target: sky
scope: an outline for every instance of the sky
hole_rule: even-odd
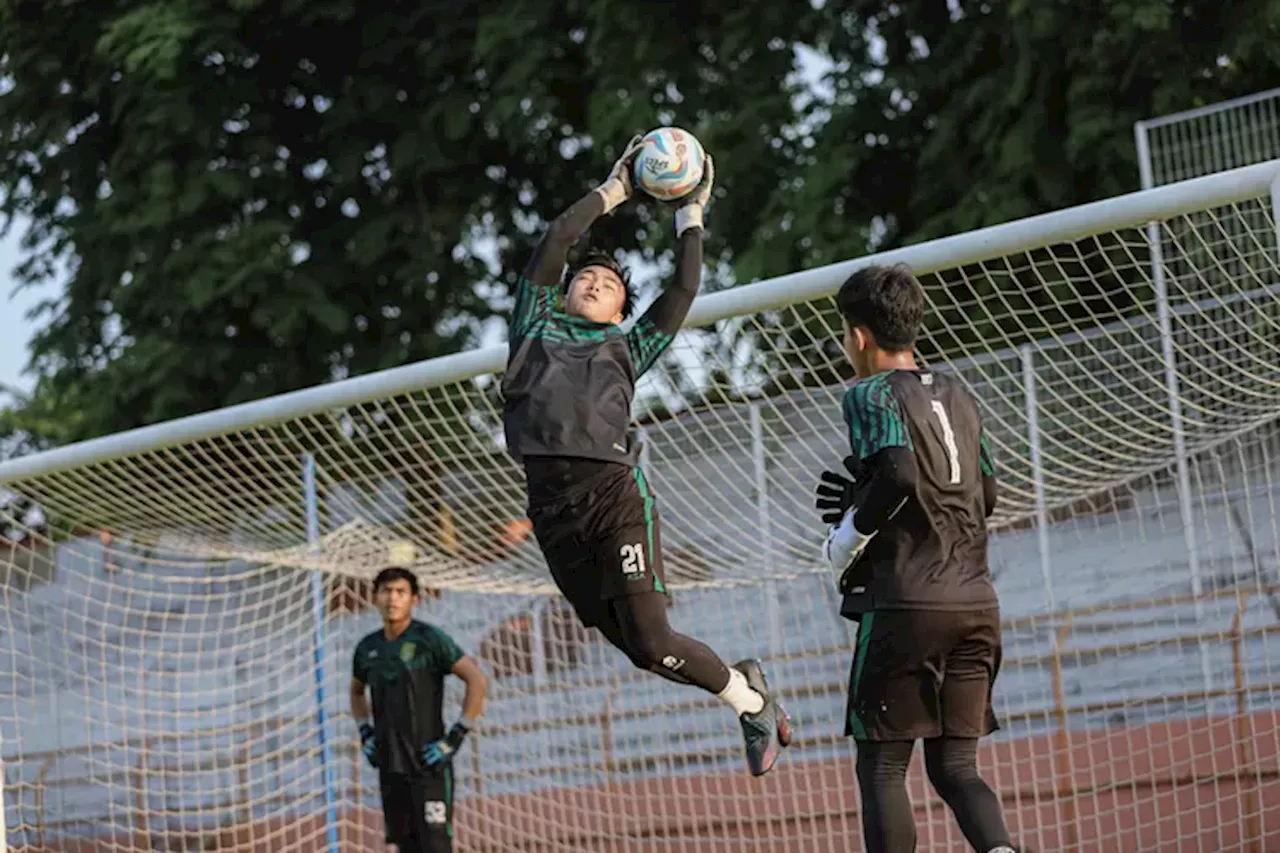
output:
[[[58,283],[49,283],[13,296],[14,282],[11,273],[21,260],[18,244],[24,222],[18,221],[7,237],[0,239],[0,386],[9,386],[30,391],[32,379],[20,375],[27,362],[27,346],[36,327],[24,315],[43,299],[56,295],[59,289]]]

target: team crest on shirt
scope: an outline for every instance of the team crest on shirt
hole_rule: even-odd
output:
[[[401,661],[407,664],[413,661],[416,649],[414,643],[406,643],[401,646],[399,654]]]

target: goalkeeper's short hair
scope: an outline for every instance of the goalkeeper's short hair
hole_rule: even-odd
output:
[[[584,269],[591,266],[597,266],[607,268],[619,277],[624,289],[624,300],[622,308],[623,319],[630,317],[635,308],[635,298],[631,280],[630,269],[621,264],[609,253],[602,250],[593,249],[587,252],[576,266],[571,267],[566,274],[562,283],[562,291],[567,295],[569,287],[575,277]]]
[[[377,574],[373,583],[373,589],[375,593],[384,585],[396,580],[404,580],[408,582],[412,595],[417,596],[421,594],[417,576],[412,572],[402,567],[397,566],[384,569]]]
[[[920,332],[925,308],[925,296],[921,284],[906,264],[896,264],[891,266],[872,265],[857,270],[842,285],[836,296],[837,305],[843,319],[851,327],[863,327],[869,329],[878,346],[887,351],[907,351],[913,347]]]

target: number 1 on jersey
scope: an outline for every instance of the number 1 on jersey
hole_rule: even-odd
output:
[[[950,484],[957,484],[961,483],[961,472],[958,449],[954,432],[944,405],[938,400],[931,400],[931,406],[932,410],[939,420],[950,465]]]

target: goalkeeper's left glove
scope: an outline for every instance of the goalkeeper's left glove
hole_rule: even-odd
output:
[[[675,212],[675,231],[678,238],[691,228],[705,229],[704,223],[705,209],[710,204],[714,180],[714,163],[710,154],[705,154],[703,177],[693,191],[679,201],[680,205]]]
[[[607,178],[595,190],[602,198],[604,205],[603,214],[607,215],[632,196],[634,189],[632,174],[632,169],[635,158],[643,147],[643,136],[638,134],[630,139],[619,158],[614,164]]]
[[[828,525],[839,524],[848,510],[854,506],[857,491],[861,482],[866,476],[866,465],[851,455],[844,458],[843,464],[849,476],[833,471],[823,471],[820,477],[821,481],[815,490],[817,497],[814,506],[822,513],[821,520]]]
[[[423,750],[421,758],[425,766],[432,769],[443,766],[451,762],[470,730],[470,725],[460,720],[453,725],[445,736],[428,744]]]
[[[842,595],[859,594],[855,565],[876,533],[864,534],[858,531],[854,524],[856,508],[849,508],[844,514],[839,524],[831,525],[823,545],[823,556],[832,572],[837,590]]]

